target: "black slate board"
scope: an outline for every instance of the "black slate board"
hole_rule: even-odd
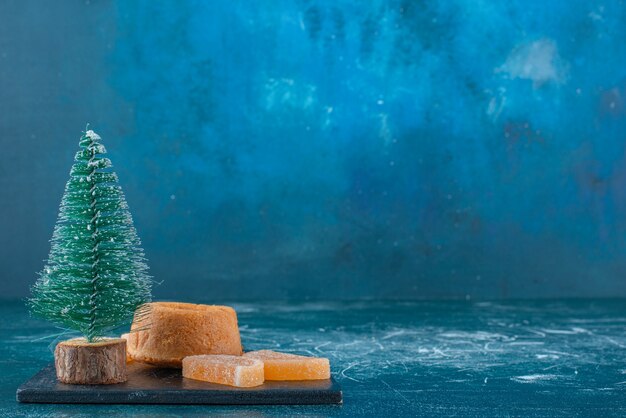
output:
[[[238,388],[182,378],[180,369],[162,369],[139,363],[128,363],[129,380],[125,383],[110,385],[66,385],[57,381],[53,362],[17,389],[17,401],[28,403],[118,404],[208,404],[233,405],[324,404],[342,404],[342,394],[340,386],[334,379],[313,381],[269,381],[260,386],[252,388]]]

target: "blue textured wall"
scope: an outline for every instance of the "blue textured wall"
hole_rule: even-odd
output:
[[[333,0],[240,2],[222,1],[138,1],[45,2],[0,1],[0,296],[24,296],[46,257],[58,206],[81,130],[87,121],[104,139],[124,188],[156,279],[164,283],[155,290],[157,297],[230,299],[263,298],[376,298],[626,296],[626,10],[623,2],[519,0],[511,1],[341,1]]]

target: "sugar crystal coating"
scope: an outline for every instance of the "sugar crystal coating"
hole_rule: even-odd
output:
[[[253,387],[263,384],[264,380],[264,369],[263,362],[256,359],[230,355],[198,355],[185,357],[182,362],[182,373],[185,378],[239,387]]]

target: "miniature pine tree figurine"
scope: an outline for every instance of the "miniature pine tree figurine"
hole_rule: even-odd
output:
[[[33,288],[29,303],[32,313],[67,329],[80,332],[84,337],[59,343],[55,351],[55,363],[59,380],[66,383],[117,383],[126,380],[126,367],[125,340],[105,338],[106,333],[131,320],[137,308],[139,315],[151,298],[151,281],[143,251],[121,188],[108,158],[102,157],[106,152],[99,135],[90,129],[80,139],[80,150],[76,155],[60,206],[60,211],[51,242],[51,250],[45,267]]]

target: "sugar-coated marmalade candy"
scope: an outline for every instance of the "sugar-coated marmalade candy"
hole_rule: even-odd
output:
[[[329,360],[325,358],[309,357],[266,350],[259,350],[245,353],[243,357],[261,360],[264,364],[265,380],[307,380],[330,379],[330,369]]]
[[[224,355],[197,355],[185,357],[182,362],[182,374],[186,378],[239,387],[253,387],[263,384],[264,380],[264,367],[262,361],[252,358],[247,358],[242,356]]]

